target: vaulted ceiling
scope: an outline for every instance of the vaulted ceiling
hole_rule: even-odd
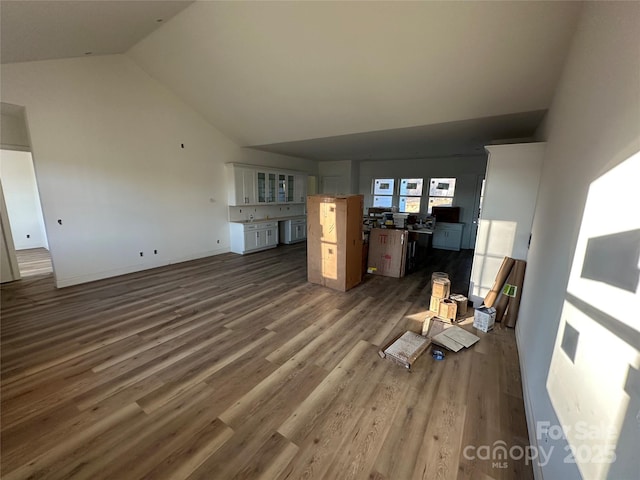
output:
[[[76,57],[87,55],[98,55],[124,53],[135,44],[193,2],[192,0],[3,0],[0,3],[0,31],[1,37],[0,54],[2,63],[10,63]]]
[[[531,136],[550,104],[575,28],[582,4],[574,2],[243,2],[202,1],[193,3],[127,50],[127,55],[240,145],[317,159],[398,158],[470,153],[494,139]]]

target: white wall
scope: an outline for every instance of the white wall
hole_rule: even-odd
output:
[[[487,163],[486,154],[472,157],[457,157],[404,160],[376,161],[360,161],[359,170],[359,193],[364,194],[364,201],[365,209],[372,205],[371,185],[374,178],[424,178],[427,186],[428,179],[434,177],[456,177],[456,188],[454,200],[454,206],[460,206],[460,222],[465,223],[462,241],[462,248],[470,248],[470,225],[473,220],[477,186],[479,177],[484,177]],[[428,198],[428,190],[423,192],[423,198]],[[424,211],[426,211],[426,200],[423,199]]]
[[[357,181],[353,175],[353,165],[354,161],[346,160],[341,161],[324,161],[318,162],[318,170],[320,177],[320,193],[335,194],[342,194],[357,193],[357,183],[354,186],[354,180]]]
[[[27,133],[25,121],[22,115],[10,114],[2,112],[0,122],[0,144],[2,148],[6,148],[24,151],[28,151],[30,148],[29,138]]]
[[[26,107],[34,160],[57,285],[64,286],[229,251],[229,238],[225,162],[235,162],[288,168],[316,173],[316,162],[240,148],[208,123],[196,112],[145,73],[125,55],[95,57],[2,65],[2,101]]]
[[[0,150],[0,175],[14,243],[16,250],[35,248],[48,248],[41,207],[31,153],[18,151]]]
[[[633,2],[587,2],[555,97],[545,127],[547,148],[543,166],[519,321],[516,331],[523,375],[530,440],[546,447],[555,446],[555,451],[548,465],[541,469],[545,479],[605,478],[606,473],[583,470],[582,475],[577,465],[565,462],[567,443],[561,439],[556,442],[536,439],[536,422],[548,422],[557,426],[569,413],[571,417],[589,419],[594,412],[583,410],[567,396],[551,400],[547,384],[560,325],[564,320],[563,308],[570,270],[589,186],[604,173],[640,150],[640,4]],[[554,381],[580,388],[581,396],[598,394],[599,386],[610,389],[606,376],[625,377],[598,342],[585,342],[582,335],[578,347],[591,356],[598,356],[600,369],[587,376],[558,378]],[[617,447],[618,460],[610,469],[608,478],[638,478],[638,442],[621,440]],[[638,433],[636,411],[629,411],[623,422],[632,431]],[[614,200],[609,208],[623,209],[637,218],[637,205],[617,205]],[[632,404],[639,405],[631,392],[623,392],[624,385],[617,385],[621,392]],[[638,331],[636,310],[634,329]]]

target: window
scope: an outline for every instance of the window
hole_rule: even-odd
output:
[[[428,214],[432,213],[432,208],[435,206],[452,206],[454,197],[456,180],[455,178],[431,178],[429,189]]]
[[[382,179],[374,179],[372,187],[374,197],[373,198],[373,207],[388,208],[392,207],[395,183],[395,179],[391,178],[384,178]]]
[[[423,187],[423,179],[419,178],[413,178],[411,179],[401,179],[400,184],[399,211],[405,213],[420,213],[421,199]]]

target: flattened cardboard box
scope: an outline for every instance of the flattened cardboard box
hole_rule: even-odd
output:
[[[446,348],[454,352],[457,352],[464,348],[468,348],[479,341],[479,337],[457,326],[451,326],[431,338],[432,343]]]
[[[424,351],[430,343],[429,339],[410,331],[408,331],[386,349],[384,350],[385,356],[402,365],[406,368],[410,368],[415,361]]]

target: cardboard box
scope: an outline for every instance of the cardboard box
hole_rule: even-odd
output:
[[[461,294],[452,294],[449,298],[457,303],[457,317],[467,316],[468,302],[468,298]]]
[[[430,343],[428,339],[413,332],[408,331],[386,349],[384,351],[385,357],[390,359],[400,364],[406,368],[410,368],[415,361],[424,351]]]
[[[322,195],[309,195],[307,199],[307,253],[308,281],[341,291],[345,291],[359,284],[362,280],[362,231],[363,195],[332,196]]]
[[[433,318],[438,318],[436,313],[432,312],[427,312],[427,313],[423,322],[422,331],[422,336],[426,337],[428,333],[432,323]]]
[[[434,278],[432,282],[432,297],[437,297],[443,299],[449,297],[450,291],[450,280],[447,278]]]
[[[437,315],[439,313],[441,298],[437,297],[431,296],[429,311],[433,312]]]
[[[455,320],[457,316],[457,305],[455,301],[450,299],[442,299],[439,304],[438,317],[450,320]]]
[[[495,323],[496,317],[496,309],[493,307],[480,307],[475,309],[473,326],[479,330],[487,332],[493,329]]]
[[[367,273],[399,278],[404,276],[406,264],[406,255],[408,240],[408,231],[404,230],[386,229],[379,229],[375,228],[371,230],[369,237],[369,243],[368,264]]]

